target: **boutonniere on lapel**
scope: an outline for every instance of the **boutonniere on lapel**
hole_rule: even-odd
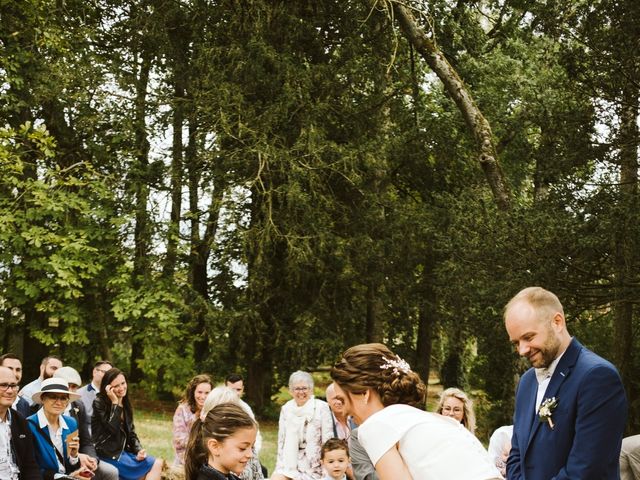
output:
[[[77,407],[73,407],[73,409],[76,414],[76,417],[79,413],[79,408]]]
[[[554,423],[552,417],[553,412],[558,405],[558,401],[555,396],[544,400],[540,406],[538,410],[538,415],[539,421],[543,423],[547,422],[551,429],[554,429]]]

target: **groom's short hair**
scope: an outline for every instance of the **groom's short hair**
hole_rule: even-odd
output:
[[[552,318],[558,312],[564,316],[563,306],[555,294],[541,287],[528,287],[519,292],[509,301],[504,310],[504,319],[512,307],[516,304],[521,302],[525,302],[535,309],[539,321],[547,318]]]

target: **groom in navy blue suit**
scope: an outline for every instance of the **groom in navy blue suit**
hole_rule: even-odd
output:
[[[521,378],[517,391],[511,452],[507,464],[507,480],[619,480],[619,456],[622,438],[627,416],[627,400],[619,374],[613,365],[587,349],[568,334],[562,304],[554,294],[539,287],[530,287],[519,292],[505,307],[504,319],[509,338],[519,354],[529,360],[532,366]]]

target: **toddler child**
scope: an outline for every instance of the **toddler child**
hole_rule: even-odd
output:
[[[347,480],[346,472],[350,465],[349,451],[347,441],[337,438],[333,438],[326,441],[321,448],[321,463],[325,472],[324,480]]]

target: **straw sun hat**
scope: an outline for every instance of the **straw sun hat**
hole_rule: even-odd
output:
[[[70,401],[78,400],[82,395],[69,391],[68,383],[65,379],[53,377],[44,380],[41,385],[40,390],[32,395],[32,400],[36,403],[42,403],[41,399],[41,395],[47,393],[55,393],[68,394]]]

